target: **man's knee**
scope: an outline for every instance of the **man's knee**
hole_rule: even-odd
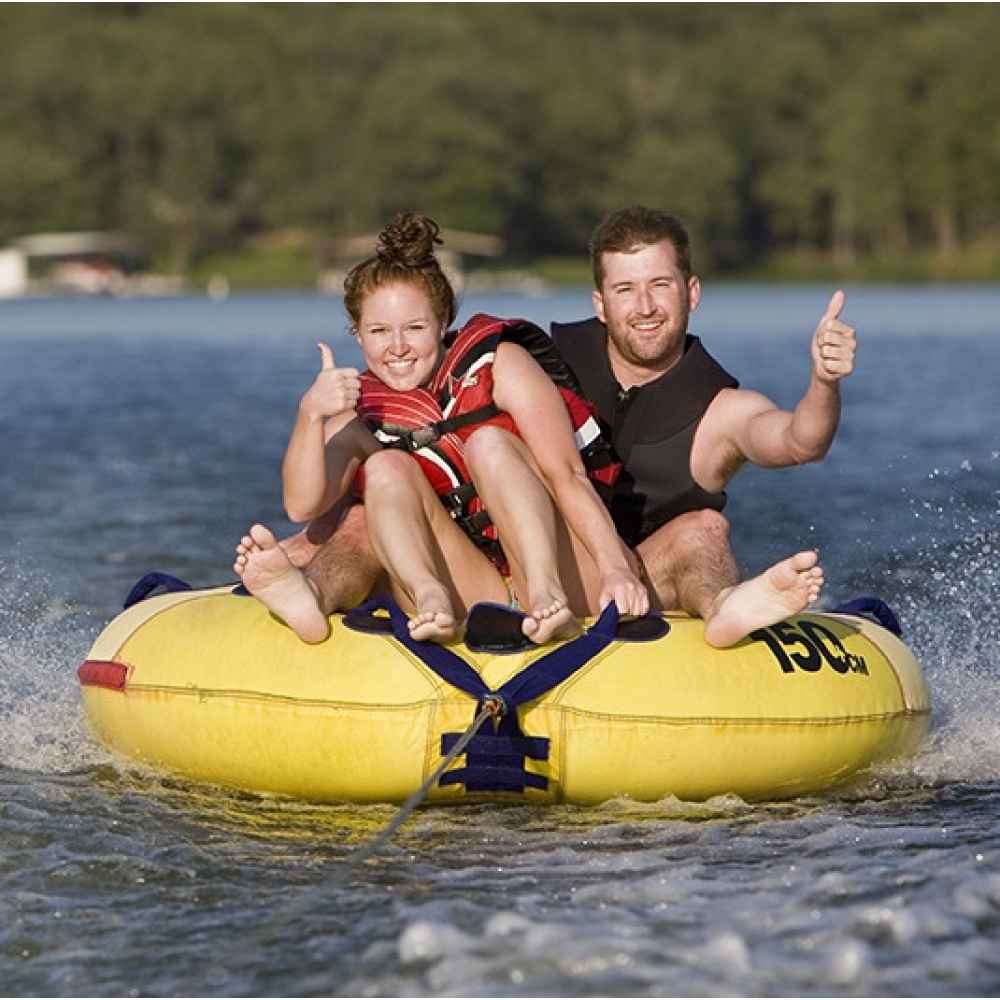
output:
[[[712,509],[702,509],[687,513],[671,522],[675,530],[677,543],[682,547],[702,548],[706,546],[728,548],[730,524],[720,512]]]
[[[701,509],[680,515],[671,520],[641,542],[636,551],[653,559],[657,557],[674,561],[683,554],[700,551],[707,547],[712,548],[729,547],[729,522],[720,512],[710,509]]]

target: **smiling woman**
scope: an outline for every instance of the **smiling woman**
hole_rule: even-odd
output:
[[[596,613],[613,600],[623,614],[645,614],[650,604],[631,553],[620,540],[592,479],[609,486],[617,473],[589,406],[543,332],[527,322],[477,315],[461,330],[448,332],[455,315],[454,294],[435,257],[439,227],[426,217],[405,213],[382,231],[376,253],[356,266],[345,280],[345,302],[368,369],[338,368],[331,348],[321,343],[322,368],[302,399],[283,465],[284,502],[292,520],[315,522],[351,495],[363,498],[367,537],[379,565],[387,572],[396,599],[408,614],[412,638],[446,643],[458,638],[466,612],[475,602],[519,602],[524,612],[522,632],[538,645],[578,632],[578,616]],[[323,641],[329,628],[320,578],[301,571],[267,528],[253,527],[238,548],[236,568],[251,591],[307,641]],[[345,549],[343,532],[336,532],[314,558],[324,562]],[[353,546],[364,547],[366,533],[353,531]]]

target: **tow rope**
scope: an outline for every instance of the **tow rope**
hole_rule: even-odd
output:
[[[419,788],[406,800],[390,823],[374,838],[366,845],[354,852],[349,859],[351,864],[356,865],[365,862],[383,847],[423,801],[427,794],[451,764],[465,749],[488,719],[493,718],[496,725],[503,706],[499,699],[488,699],[473,722],[438,766]]]

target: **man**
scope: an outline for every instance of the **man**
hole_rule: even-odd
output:
[[[597,408],[624,469],[612,501],[612,514],[623,540],[633,546],[664,609],[679,607],[706,620],[706,641],[715,646],[730,646],[753,630],[801,610],[817,596],[823,577],[814,551],[801,552],[773,566],[759,577],[740,583],[721,510],[725,502],[724,487],[745,462],[777,468],[821,459],[829,448],[840,418],[839,381],[853,370],[855,331],[838,319],[845,296],[835,293],[815,332],[812,347],[813,368],[808,390],[792,412],[784,411],[760,393],[742,389],[687,332],[689,314],[699,306],[700,280],[692,273],[689,236],[677,218],[636,205],[608,215],[595,230],[590,245],[595,284],[593,302],[597,319],[553,328],[554,340]]]
[[[793,412],[783,411],[761,394],[740,388],[687,332],[688,316],[699,305],[700,281],[691,271],[689,238],[682,225],[668,214],[638,206],[609,214],[596,229],[590,245],[596,287],[593,298],[597,319],[553,329],[555,340],[598,410],[625,470],[612,501],[612,513],[622,537],[633,547],[663,608],[680,608],[706,620],[706,641],[717,646],[733,645],[752,631],[800,611],[817,597],[823,580],[815,551],[800,552],[741,583],[728,540],[728,523],[721,514],[725,485],[745,462],[776,468],[820,459],[826,454],[840,419],[839,381],[853,370],[854,331],[839,320],[844,294],[834,295],[813,336],[811,384]],[[269,530],[256,524],[238,547],[235,568],[248,588],[307,641],[320,641],[327,633],[326,613],[352,606],[375,581],[379,568],[367,544],[361,507],[333,513],[323,525],[280,545]]]

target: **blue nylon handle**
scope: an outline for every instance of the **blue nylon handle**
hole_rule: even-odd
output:
[[[475,669],[462,658],[437,643],[414,640],[409,632],[406,615],[390,597],[382,596],[366,603],[359,611],[370,613],[375,610],[388,610],[394,638],[412,652],[446,682],[480,701],[488,695],[497,694],[502,697],[509,711],[540,696],[567,678],[614,641],[619,619],[618,607],[612,602],[603,611],[598,620],[588,632],[543,656],[494,693],[485,683]]]
[[[542,695],[569,677],[614,641],[619,619],[618,607],[612,602],[603,611],[598,620],[589,631],[531,664],[528,668],[504,684],[498,692],[511,710]]]
[[[154,590],[162,586],[167,593],[191,590],[191,585],[186,582],[168,574],[157,572],[150,572],[143,576],[132,588],[124,601],[123,608],[126,609],[150,596]]]
[[[444,680],[478,700],[492,693],[477,672],[463,659],[437,643],[416,640],[410,635],[405,614],[393,600],[383,597],[379,606],[389,612],[394,638],[407,648]]]
[[[871,595],[864,595],[840,605],[833,609],[833,613],[855,614],[871,618],[898,637],[902,636],[902,628],[898,617],[889,605],[881,599]]]

